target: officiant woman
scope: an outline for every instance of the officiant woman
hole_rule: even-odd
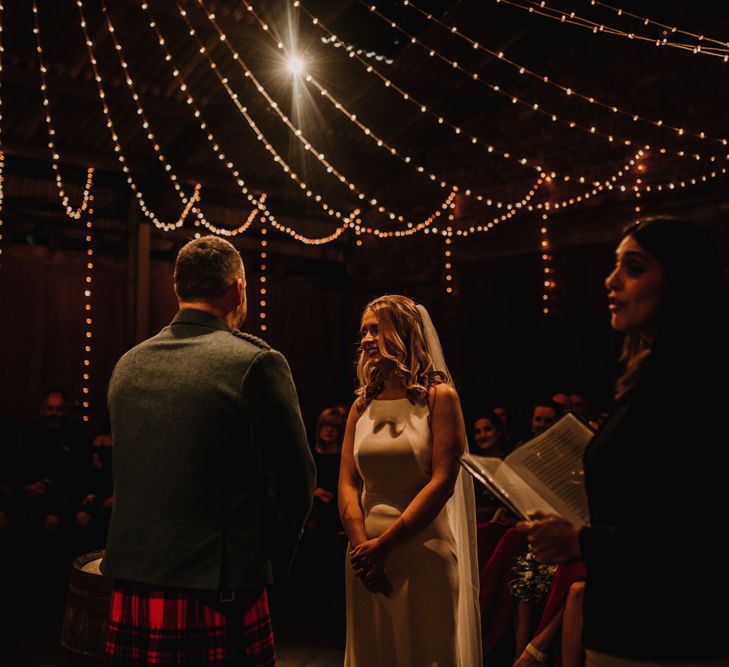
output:
[[[692,223],[666,218],[642,219],[627,229],[617,249],[615,270],[605,279],[612,327],[625,335],[622,359],[626,367],[616,386],[614,411],[586,450],[584,461],[591,525],[580,530],[558,517],[539,515],[518,525],[534,548],[538,559],[546,563],[564,563],[583,558],[587,567],[583,635],[588,667],[729,665],[725,607],[729,594],[729,578],[725,576],[726,477],[729,461],[724,413],[729,405],[729,297],[719,258],[708,232]]]

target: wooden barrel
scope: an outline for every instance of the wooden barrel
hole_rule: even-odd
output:
[[[61,638],[61,652],[62,664],[71,667],[91,667],[102,665],[108,624],[110,597],[113,583],[112,579],[102,575],[99,568],[104,552],[96,551],[80,556],[73,561]]]

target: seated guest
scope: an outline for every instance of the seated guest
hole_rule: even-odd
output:
[[[41,408],[41,416],[29,424],[24,435],[20,455],[22,459],[20,475],[25,513],[32,527],[40,525],[47,535],[56,534],[62,526],[86,525],[91,517],[81,507],[82,500],[87,496],[91,455],[87,434],[82,426],[69,415],[65,392],[60,387],[52,387],[45,392]]]
[[[551,399],[542,398],[536,401],[533,408],[531,420],[531,428],[532,436],[535,437],[546,430],[565,414],[565,408]]]

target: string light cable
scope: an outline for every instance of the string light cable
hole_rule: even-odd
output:
[[[720,58],[725,62],[729,62],[729,55],[724,48],[712,47],[704,47],[700,44],[695,45],[669,41],[667,37],[659,38],[642,35],[632,32],[626,32],[603,23],[596,22],[577,15],[574,11],[568,12],[550,7],[544,0],[526,0],[527,4],[523,4],[514,0],[495,0],[497,4],[506,4],[559,22],[577,26],[591,30],[595,34],[600,33],[623,37],[628,39],[652,44],[658,47],[670,47],[696,54],[711,56]]]
[[[502,89],[499,85],[480,78],[478,74],[463,67],[456,61],[448,57],[408,32],[397,23],[379,11],[375,5],[368,5],[366,0],[357,0],[364,6],[395,30],[406,36],[410,41],[428,52],[429,57],[436,57],[446,63],[461,74],[465,75],[477,83],[484,86],[499,96],[509,98],[512,104],[518,104],[543,117],[566,126],[572,129],[577,129],[585,133],[597,136],[611,143],[617,141],[628,146],[641,144],[636,139],[620,137],[616,134],[603,131],[596,125],[588,126],[566,118],[541,108],[540,104],[536,102],[533,103]],[[703,159],[700,153],[688,153],[684,150],[675,150],[664,147],[658,150],[664,154],[668,153],[681,157],[690,157],[697,160]],[[648,148],[647,143],[643,148]]]
[[[141,0],[141,7],[146,16],[149,26],[154,33],[158,44],[163,52],[165,61],[170,64],[173,76],[177,82],[179,90],[183,94],[195,117],[203,134],[220,161],[224,164],[231,174],[242,193],[254,207],[245,222],[235,229],[230,229],[218,227],[207,221],[198,210],[195,225],[204,225],[209,231],[222,236],[236,236],[242,234],[250,227],[258,212],[265,213],[266,209],[265,204],[266,194],[262,193],[257,199],[249,190],[238,169],[222,150],[214,134],[205,120],[199,107],[190,93],[188,84],[182,75],[179,68],[175,63],[171,53],[152,13],[146,0]]]
[[[93,183],[94,167],[87,168],[87,177],[83,191],[82,201],[79,207],[74,210],[70,205],[69,198],[66,194],[62,179],[60,168],[60,156],[55,143],[55,130],[53,126],[50,104],[48,93],[47,70],[44,63],[42,45],[40,39],[40,29],[37,2],[33,0],[32,7],[34,22],[33,32],[36,44],[36,49],[41,80],[42,103],[44,108],[44,115],[48,137],[47,145],[50,150],[51,162],[55,177],[56,187],[61,203],[67,216],[74,220],[79,220],[88,207]]]
[[[107,29],[112,39],[117,56],[125,74],[125,80],[137,108],[137,113],[142,121],[142,126],[146,133],[147,138],[169,175],[171,181],[180,196],[183,203],[187,206],[189,202],[185,198],[179,185],[178,179],[161,150],[148,120],[129,70],[128,64],[123,55],[123,49],[120,43],[114,26],[104,0],[101,0],[101,7],[106,19]],[[206,219],[200,207],[194,204],[200,201],[200,184],[196,184],[191,209],[196,215],[198,222],[214,233],[223,236],[235,236],[244,232],[249,228],[259,211],[257,207],[260,201],[250,197],[254,207],[244,223],[235,229],[231,230],[215,226]],[[225,160],[225,154],[219,158]],[[261,200],[265,202],[265,195]]]
[[[528,212],[544,210],[547,206],[556,209],[565,208],[582,203],[607,191],[611,191],[618,187],[620,181],[630,170],[643,153],[641,148],[632,158],[628,159],[625,164],[608,178],[601,181],[593,181],[592,187],[578,194],[563,200],[561,203],[552,201],[542,202],[527,207]],[[441,230],[440,233],[466,237],[478,233],[486,233],[514,215],[517,211],[512,211],[501,216],[496,217],[487,223],[475,225],[453,231]],[[578,182],[583,183],[585,179],[581,176]],[[547,177],[546,182],[551,182],[551,177]],[[438,233],[437,229],[431,231]]]
[[[313,197],[327,214],[340,219],[344,217],[346,225],[350,222],[351,216],[343,216],[341,212],[333,208],[319,195],[314,193],[276,150],[259,128],[244,106],[240,102],[238,94],[232,90],[227,78],[223,76],[216,62],[192,25],[187,16],[187,12],[178,4],[178,11],[188,27],[189,34],[196,39],[200,52],[206,59],[210,68],[216,75],[231,99],[256,135],[257,139],[263,143],[266,149],[273,157],[276,164],[305,192],[307,197]],[[280,116],[285,116],[278,110],[278,106],[267,94],[263,95],[264,89],[249,72],[245,78],[251,79],[259,92],[266,98],[270,107]],[[240,55],[228,44],[227,36],[218,28],[221,42],[225,43],[236,61],[240,61]],[[321,152],[317,156],[320,162],[324,159],[324,165],[329,166]],[[203,8],[208,18],[214,21],[214,15]],[[306,150],[312,151],[312,146],[308,144],[309,148]],[[244,72],[248,71],[243,64]],[[297,138],[301,139],[301,132]]]
[[[2,76],[4,51],[3,34],[3,26],[4,8],[2,0],[0,0],[0,268],[2,265],[2,249],[4,216],[4,183],[5,157],[3,145],[2,128],[3,113],[2,98]]]
[[[273,214],[265,203],[265,193],[261,194],[257,199],[249,190],[238,169],[222,150],[212,130],[204,119],[201,111],[190,92],[190,86],[183,76],[152,14],[148,4],[145,0],[141,0],[141,7],[148,19],[150,29],[154,32],[158,44],[164,55],[164,59],[172,69],[172,73],[177,81],[180,92],[185,95],[187,103],[196,118],[201,130],[220,160],[230,172],[243,195],[260,211],[262,218],[278,230],[291,236],[296,240],[306,244],[318,245],[328,243],[339,237],[347,227],[346,223],[338,228],[331,234],[318,238],[311,238],[300,234],[294,230],[278,222]],[[238,228],[231,230],[217,227],[206,221],[201,221],[199,217],[195,222],[202,224],[214,233],[225,236],[233,236],[245,232],[256,217],[252,210],[247,220]],[[218,71],[214,70],[223,85],[228,85]],[[232,100],[235,95],[232,90],[227,90]],[[240,107],[240,103],[235,99],[235,103]]]
[[[225,86],[228,92],[248,121],[257,132],[258,139],[264,142],[267,150],[279,158],[282,164],[282,168],[285,170],[290,168],[276,152],[274,148],[267,141],[262,133],[255,127],[251,118],[240,104],[236,96],[230,88],[226,80],[218,70],[217,65],[210,55],[208,50],[197,35],[186,14],[178,5],[180,13],[187,24],[191,35],[195,36],[201,53],[204,53],[211,67]],[[271,107],[284,122],[288,121],[287,126],[291,130],[297,130],[280,110],[277,103],[268,96],[263,87],[257,81],[251,72],[247,69],[240,56],[232,47],[227,37],[220,27],[216,24],[214,14],[207,13],[208,18],[218,31],[221,41],[225,43],[232,54],[234,59],[248,76],[246,77],[251,79],[257,87],[258,92],[266,97]],[[406,220],[404,216],[395,213],[380,205],[377,210],[388,215],[391,220],[396,220],[406,223],[409,228],[393,235],[408,235],[426,228],[431,224],[433,220],[441,215],[441,210],[437,209],[423,221],[417,224]],[[345,219],[345,224],[356,229],[361,229],[372,230],[365,232],[380,235],[386,234],[380,230],[359,224],[359,220],[349,221]],[[304,145],[304,147],[309,146],[309,152],[313,149],[300,134],[293,133]],[[369,204],[377,205],[377,200],[371,198]],[[315,155],[320,161],[324,159],[323,154]],[[203,10],[207,11],[203,2],[198,0]],[[448,199],[441,205],[441,209],[444,208]],[[308,192],[306,196],[310,196]]]
[[[347,51],[352,51],[358,56],[379,62],[383,62],[389,65],[394,65],[394,59],[385,56],[374,51],[354,47],[336,38],[321,37],[321,43],[330,45],[334,48],[341,48]]]
[[[266,321],[267,313],[267,277],[266,273],[267,269],[267,248],[268,242],[266,236],[268,231],[264,226],[261,230],[260,252],[259,257],[260,262],[259,267],[259,321],[259,330],[263,333],[267,332],[268,326]]]
[[[473,144],[482,146],[488,153],[508,160],[512,160],[523,166],[527,166],[537,172],[543,177],[545,175],[543,168],[536,160],[524,157],[517,157],[510,151],[486,142],[437,113],[407,90],[400,86],[369,63],[354,54],[354,50],[351,46],[348,54],[350,58],[357,62],[367,73],[376,77],[384,86],[397,92],[403,100],[415,106],[422,115],[434,119],[437,124],[449,128],[453,134],[463,139],[467,139]],[[293,6],[304,12],[315,26],[332,38],[339,39],[320,19],[303,6],[300,0],[294,0]],[[283,44],[279,42],[279,48],[283,48]],[[557,176],[553,172],[552,177]]]
[[[334,167],[326,158],[323,153],[318,151],[304,135],[301,129],[296,127],[290,120],[287,115],[282,112],[279,105],[271,97],[266,90],[255,77],[242,58],[232,45],[230,40],[215,19],[215,14],[208,10],[204,0],[196,0],[198,4],[206,14],[210,22],[217,31],[221,40],[230,52],[234,60],[242,70],[245,78],[251,80],[259,94],[266,100],[270,107],[287,127],[291,133],[303,146],[305,150],[315,157],[325,169],[327,173],[331,174],[361,200],[367,200],[370,205],[378,207],[378,211],[387,215],[390,219],[405,222],[404,215],[395,213],[379,203],[377,199],[364,192]]]
[[[408,229],[389,232],[366,226],[355,222],[354,227],[356,232],[372,233],[381,238],[388,238],[394,236],[407,236],[423,230],[427,234],[435,220],[441,216],[457,193],[457,190],[453,190],[444,203],[424,220],[417,224],[405,220],[404,216],[395,213],[380,205],[377,210],[388,215],[391,220],[397,220],[401,222],[406,222]],[[233,49],[227,36],[217,23],[214,14],[208,14],[208,18],[218,31],[220,38],[227,46],[234,58],[239,64],[243,70],[245,75],[251,78],[261,94],[266,98],[272,108],[287,125],[289,129],[298,131],[281,111],[248,69],[238,53]],[[539,179],[527,196],[530,199],[543,180]],[[517,208],[513,208],[503,218],[507,219],[516,212]],[[194,30],[187,17],[183,14],[192,35]],[[207,11],[203,0],[196,0],[203,10]],[[206,48],[198,37],[198,43],[202,52]],[[295,136],[302,142],[302,136],[294,132]],[[375,205],[377,200],[371,199],[370,204]],[[304,143],[305,149],[308,144]],[[268,30],[267,26],[263,29]]]
[[[642,22],[645,26],[654,25],[658,27],[667,33],[685,35],[693,38],[700,42],[705,42],[717,45],[717,47],[726,50],[729,46],[729,41],[723,41],[709,37],[705,35],[684,30],[656,20],[638,15],[619,7],[614,6],[599,0],[591,0],[591,5],[602,7],[614,12],[619,16],[627,16],[635,20]]]
[[[106,6],[105,0],[101,0],[101,8],[106,21],[106,26],[113,43],[115,53],[124,72],[123,78],[133,99],[146,138],[152,147],[159,161],[163,165],[164,170],[187,212],[191,211],[196,214],[199,220],[207,227],[208,223],[202,211],[197,204],[199,203],[201,186],[196,183],[193,193],[188,199],[179,183],[179,180],[172,167],[162,151],[145,111],[123,54],[123,49],[117,36],[116,31]]]
[[[550,77],[532,70],[510,59],[501,51],[492,50],[475,39],[462,32],[457,26],[447,24],[432,14],[420,8],[410,0],[403,0],[403,5],[410,8],[437,25],[466,42],[474,49],[484,52],[514,68],[522,75],[526,75],[558,89],[567,95],[582,100],[611,112],[628,118],[634,122],[640,122],[674,132],[679,136],[692,136],[704,140],[715,142],[725,146],[729,144],[729,140],[725,137],[715,137],[705,131],[693,131],[658,120],[624,110],[615,105],[601,101],[593,96],[586,95],[569,86],[564,85],[554,80]]]
[[[424,167],[413,162],[412,156],[393,146],[376,134],[373,130],[358,119],[356,114],[350,111],[340,100],[336,98],[319,82],[311,74],[307,74],[305,81],[311,83],[332,105],[338,111],[360,130],[363,135],[388,154],[414,169],[430,181],[436,183],[443,189],[454,189],[468,197],[491,206],[512,208],[516,205],[494,200],[481,194],[474,194],[470,188],[450,183],[445,179],[429,171]],[[283,43],[277,40],[268,29],[267,25],[246,0],[241,0],[242,3],[254,17],[263,31],[277,44],[278,48],[283,49]],[[530,199],[526,197],[521,199],[520,205],[527,203]]]
[[[82,391],[83,422],[89,422],[90,398],[91,361],[93,331],[92,302],[92,293],[94,262],[93,237],[93,221],[94,209],[89,205],[85,224],[86,260],[84,282],[84,327],[83,348]],[[90,204],[92,205],[94,195],[90,195]]]
[[[93,43],[88,32],[82,0],[75,0],[79,11],[80,24],[88,51],[89,58],[101,103],[102,108],[118,160],[128,183],[133,192],[144,215],[158,228],[164,231],[170,231],[180,228],[189,214],[199,192],[199,187],[188,200],[178,220],[174,223],[167,223],[158,218],[155,214],[147,205],[142,192],[133,177],[122,148],[106,99],[106,94],[93,49]]]

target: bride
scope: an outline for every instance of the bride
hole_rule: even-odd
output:
[[[345,575],[347,599],[347,634],[345,667],[473,667],[481,664],[473,489],[465,474],[460,474],[456,457],[466,446],[465,430],[458,395],[449,379],[438,339],[426,310],[408,298],[388,294],[369,303],[362,316],[361,345],[357,369],[359,388],[347,421],[342,454],[339,487],[339,512],[350,543]]]

